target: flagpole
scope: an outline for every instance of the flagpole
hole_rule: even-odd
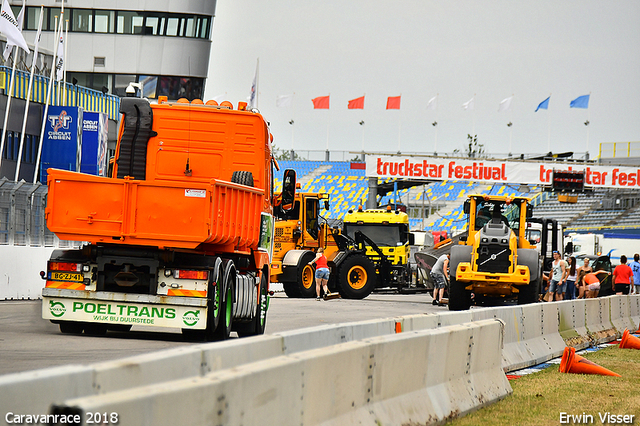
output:
[[[548,111],[548,106],[547,108],[548,126],[548,148],[547,152],[549,152],[551,151],[550,134],[550,115]],[[549,99],[552,94],[550,92]]]
[[[37,177],[41,155],[46,122],[48,113],[49,105],[51,98],[53,86],[53,78],[57,56],[57,46],[59,42],[59,37],[61,30],[61,24],[59,27],[56,16],[56,28],[54,40],[54,44],[52,64],[46,98],[41,127],[40,137],[38,143],[38,149],[34,172],[33,183],[37,183]],[[62,22],[62,15],[60,20]]]
[[[15,73],[17,61],[17,46],[13,46],[13,53],[14,59],[10,81],[10,85],[8,97],[6,107],[2,134],[0,142],[0,164],[1,166],[2,156],[1,154],[4,152],[5,141],[6,139],[8,118],[10,109],[11,100],[13,95],[14,87],[14,83]]]
[[[68,93],[66,85],[67,58],[68,58],[67,51],[68,53],[68,34],[69,22],[68,18],[65,22],[65,26],[64,49],[64,56],[65,60],[63,62],[63,89],[64,91],[63,106],[67,106],[67,97]]]
[[[437,99],[439,94],[437,92],[436,97],[436,118],[434,122],[435,131],[434,150],[434,155],[437,155],[437,133],[438,126],[437,128],[438,122],[438,110],[437,105],[438,99]],[[424,228],[424,222],[423,224],[423,230]]]
[[[18,181],[21,164],[21,160],[26,132],[26,127],[32,90],[35,67],[37,61],[38,47],[41,33],[43,14],[43,7],[41,4],[41,10],[38,29],[36,36],[30,76],[29,81],[23,121],[19,148],[18,159],[15,173],[14,182]]]
[[[590,116],[590,112],[588,107],[587,109],[587,120],[585,123],[585,124],[587,128],[586,150],[585,154],[585,158],[588,159],[589,155],[589,134]],[[589,103],[590,101],[591,91],[589,94]]]
[[[401,114],[399,109],[399,122],[398,139],[398,154],[402,153],[401,152],[400,148],[401,136]]]

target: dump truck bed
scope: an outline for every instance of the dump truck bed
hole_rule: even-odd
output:
[[[192,249],[202,244],[232,245],[236,247],[257,247],[260,230],[260,216],[264,194],[263,190],[212,178],[208,183],[196,182],[141,181],[93,176],[74,172],[50,169],[48,183],[49,187],[48,203],[46,214],[48,228],[61,239],[91,242],[95,244],[103,243],[137,245]]]

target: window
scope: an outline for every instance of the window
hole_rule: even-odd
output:
[[[93,32],[93,11],[85,9],[72,9],[71,12],[72,20],[71,31],[80,32]]]
[[[166,34],[164,35],[171,36],[176,36],[178,35],[179,23],[179,18],[174,18],[170,17],[167,19],[167,23]]]
[[[159,33],[160,18],[156,16],[148,16],[146,19],[145,26],[145,30],[144,34],[147,35],[158,35]]]
[[[202,17],[204,18],[200,18],[201,22],[202,22],[200,26],[200,32],[199,37],[204,39],[208,39],[209,37],[209,25],[210,19],[207,17]]]
[[[58,28],[56,28],[56,24],[59,19],[61,15],[61,12],[59,8],[48,8],[44,11],[48,11],[49,15],[48,20],[48,26],[43,23],[43,30],[46,29],[50,31],[54,31]]]
[[[136,82],[136,75],[128,75],[122,74],[120,75],[115,75],[113,91],[114,95],[122,97],[126,96],[126,88],[130,82]]]
[[[136,12],[117,11],[117,34],[142,34],[143,16]]]
[[[27,7],[25,13],[25,28],[28,30],[37,30],[39,22],[40,16],[40,7]],[[45,27],[47,23],[43,23],[43,27]],[[45,8],[44,13],[46,17],[46,10]]]
[[[156,91],[158,79],[156,76],[148,76],[140,75],[139,81],[143,87],[142,93],[143,97],[150,98],[156,98]]]
[[[187,37],[194,37],[195,35],[195,18],[193,17],[189,17],[191,18],[186,18],[186,23],[184,31],[184,36]]]
[[[114,18],[115,12],[111,11],[101,10],[95,10],[95,33],[114,33]]]

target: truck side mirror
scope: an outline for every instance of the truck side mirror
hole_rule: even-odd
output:
[[[291,169],[286,169],[284,173],[282,191],[282,210],[288,211],[292,209],[294,204],[295,198],[296,176],[295,170]]]
[[[573,244],[572,242],[568,242],[565,247],[565,253],[573,253]]]
[[[324,206],[325,210],[329,210],[330,209],[330,205],[328,200],[326,200],[324,204]]]
[[[463,211],[465,214],[469,214],[470,212],[470,201],[468,200],[466,200],[463,205]]]
[[[411,232],[409,232],[408,235],[408,241],[409,245],[415,245],[415,235]]]

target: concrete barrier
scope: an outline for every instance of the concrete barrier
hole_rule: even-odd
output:
[[[636,330],[640,329],[640,295],[634,295],[630,297],[630,307],[629,305],[631,319],[635,326],[636,326]]]
[[[494,319],[472,323],[420,331],[387,335],[306,351],[210,373],[203,377],[181,380],[94,396],[72,399],[55,408],[56,412],[72,413],[117,412],[122,424],[152,425],[158,426],[179,424],[310,425],[441,423],[446,419],[461,415],[504,397],[512,391],[500,365],[503,323]]]
[[[12,412],[25,414],[32,413],[47,413],[51,404],[83,395],[94,395],[133,387],[156,384],[160,382],[187,377],[201,376],[210,372],[282,355],[282,337],[267,335],[244,339],[175,348],[116,360],[93,364],[91,366],[71,365],[0,376],[0,413]]]
[[[323,325],[273,334],[279,336],[283,338],[283,354],[288,354],[337,344],[355,340],[360,340],[369,337],[395,333],[395,321],[391,318],[371,320],[358,322],[329,325]]]
[[[54,248],[46,247],[37,247],[5,245],[0,245],[0,300],[33,299],[40,299],[44,281],[39,277],[39,272],[46,269],[47,262]]]
[[[556,302],[559,312],[559,332],[567,345],[578,349],[582,349],[591,345],[591,343],[586,326],[585,303],[585,299],[575,299],[575,300]]]
[[[632,332],[636,330],[635,325],[631,319],[630,309],[631,297],[627,295],[610,296],[610,316],[611,322],[620,335],[627,329]]]
[[[601,298],[585,299],[586,307],[585,313],[586,317],[586,326],[592,344],[599,344],[614,340],[620,335],[611,322],[610,317],[610,296]]]

